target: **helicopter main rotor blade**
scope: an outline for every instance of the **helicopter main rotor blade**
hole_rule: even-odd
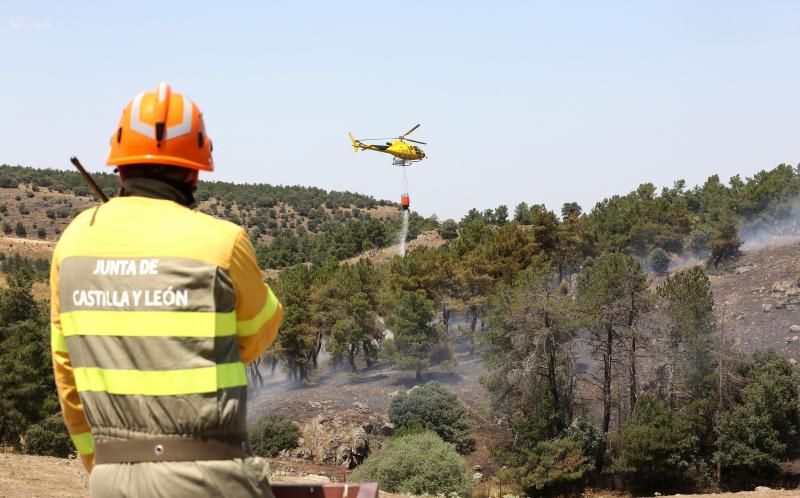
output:
[[[362,141],[367,141],[386,140],[393,140],[397,138],[395,137],[383,137],[381,138],[369,138],[359,139]]]
[[[426,145],[426,142],[419,141],[411,139],[409,139],[405,138],[406,141]]]
[[[418,124],[415,126],[404,134],[400,136],[403,137],[403,138],[410,134],[417,129],[420,125],[421,124]]]

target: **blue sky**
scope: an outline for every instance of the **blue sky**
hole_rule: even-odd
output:
[[[91,170],[102,170],[108,140],[127,100],[164,80],[199,103],[215,146],[216,178],[231,181],[315,186],[360,192],[397,201],[400,194],[400,173],[386,156],[367,152],[354,154],[346,136],[391,136],[422,122],[414,137],[429,142],[427,160],[408,171],[412,207],[427,215],[460,218],[471,206],[483,209],[505,203],[512,209],[520,201],[543,203],[557,211],[564,202],[578,201],[586,210],[606,196],[627,192],[646,180],[663,187],[682,177],[693,186],[712,174],[748,176],[782,162],[800,163],[800,69],[796,61],[800,40],[800,3],[771,1],[485,2],[226,2],[209,9],[198,2],[45,2],[0,0],[0,163],[67,168],[70,155],[78,155]]]

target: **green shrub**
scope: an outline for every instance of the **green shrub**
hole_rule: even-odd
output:
[[[449,495],[453,494],[463,497],[470,496],[474,482],[467,464],[451,444],[446,443],[438,436],[430,431],[416,434],[411,434],[389,440],[384,447],[368,459],[351,474],[349,480],[354,481],[379,481],[381,490],[397,493],[417,495]]]
[[[699,257],[707,254],[710,250],[710,243],[711,235],[708,230],[703,230],[697,229],[692,231],[689,245],[693,254]]]
[[[469,437],[470,428],[466,413],[456,396],[448,391],[437,382],[431,381],[420,387],[413,389],[407,393],[401,393],[392,400],[388,413],[391,422],[400,427],[413,427],[417,426],[434,431],[440,437],[445,441],[454,444],[457,450],[463,454],[473,451],[475,446],[475,440]]]
[[[664,250],[660,248],[655,248],[650,252],[649,259],[650,264],[654,272],[659,275],[666,275],[670,262],[669,254]]]
[[[250,431],[252,448],[255,454],[262,456],[276,457],[281,451],[294,448],[298,446],[298,440],[301,435],[299,428],[292,422],[282,417],[270,414],[258,421]]]
[[[40,455],[64,458],[75,450],[71,441],[62,417],[60,413],[57,413],[48,417],[40,422],[29,426],[24,434],[25,444],[25,452],[29,454]]]
[[[454,239],[458,237],[458,223],[451,219],[447,219],[440,226],[438,230],[441,237],[445,240],[450,240]]]
[[[614,471],[627,476],[629,481],[640,491],[653,491],[679,485],[683,479],[695,453],[698,441],[696,436],[690,433],[671,413],[664,402],[657,399],[646,398],[639,401],[632,418],[623,429],[619,454],[615,457],[612,467]]]
[[[500,474],[501,478],[508,478],[524,487],[532,495],[541,494],[562,496],[575,494],[584,484],[584,477],[595,468],[591,456],[586,454],[583,442],[569,436],[537,441],[533,446],[516,448],[511,452],[500,455],[500,460],[506,464]]]
[[[798,386],[800,380],[788,361],[773,351],[755,351],[752,363],[742,367],[746,383],[741,392],[741,403],[729,411],[722,413],[716,429],[718,450],[713,457],[732,475],[753,476],[770,476],[778,470],[778,465],[797,444],[797,436],[800,431],[800,414],[798,408]]]

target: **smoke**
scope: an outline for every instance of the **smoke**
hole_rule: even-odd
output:
[[[689,269],[695,266],[701,265],[705,265],[710,256],[710,252],[704,252],[701,254],[685,254],[681,256],[672,258],[669,268],[669,273],[673,273]]]
[[[772,206],[763,213],[756,217],[743,223],[739,231],[739,236],[742,242],[742,250],[751,251],[773,246],[786,245],[800,240],[800,195]]]
[[[408,233],[409,210],[404,210],[403,215],[402,228],[399,235],[399,253],[400,257],[405,256],[406,248],[406,240]]]

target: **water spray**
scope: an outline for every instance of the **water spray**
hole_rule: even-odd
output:
[[[404,209],[403,214],[403,218],[401,231],[399,237],[399,254],[401,257],[405,256],[406,236],[407,238],[408,231],[409,211]]]
[[[402,182],[401,186],[402,190],[401,201],[401,206],[403,213],[402,227],[399,236],[399,254],[402,258],[405,254],[405,245],[408,232],[409,209],[410,203],[410,199],[408,193],[408,185],[405,165],[402,168]]]

